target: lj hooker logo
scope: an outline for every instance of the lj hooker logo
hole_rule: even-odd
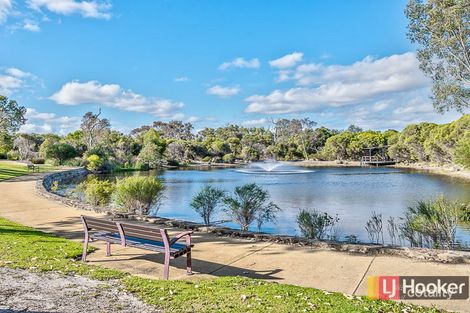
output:
[[[372,276],[368,278],[368,296],[373,299],[392,300],[421,299],[433,299],[437,300],[442,299],[469,299],[469,276]]]

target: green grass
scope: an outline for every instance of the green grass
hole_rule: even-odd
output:
[[[90,265],[77,261],[81,253],[81,244],[41,232],[0,218],[0,266],[15,268],[28,269],[32,271],[53,271],[62,273],[83,275],[102,280],[111,279],[120,279],[124,289],[133,293],[144,301],[168,312],[333,312],[441,312],[436,309],[417,307],[396,302],[372,300],[362,297],[350,296],[337,293],[330,293],[315,289],[267,282],[259,280],[237,277],[224,277],[212,279],[201,279],[197,281],[168,281],[149,279],[133,276],[123,272]]]
[[[10,162],[0,161],[0,181],[20,176],[25,175],[29,173],[32,171],[28,171],[26,164],[16,163]],[[55,167],[47,165],[35,165],[38,166],[40,172],[46,172],[55,169]]]

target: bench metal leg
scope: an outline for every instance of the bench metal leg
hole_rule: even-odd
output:
[[[192,251],[188,252],[186,256],[187,266],[187,275],[191,275],[193,274],[192,269],[192,265],[191,252]]]
[[[165,280],[168,280],[169,278],[169,267],[170,259],[170,255],[169,253],[165,253],[164,268],[164,275],[163,275]]]
[[[86,234],[83,244],[82,261],[85,262],[86,262],[87,251],[89,239],[89,236],[87,235]]]
[[[111,244],[110,242],[106,242],[106,256],[111,256]]]

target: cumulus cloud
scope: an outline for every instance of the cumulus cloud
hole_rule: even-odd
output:
[[[125,111],[139,112],[151,114],[155,116],[164,118],[172,116],[176,111],[185,105],[181,102],[175,102],[171,100],[151,98],[135,93],[133,91],[123,89],[119,84],[102,84],[96,81],[90,81],[83,83],[76,81],[72,81],[63,85],[60,90],[48,98],[59,104],[66,105],[93,104],[99,104]]]
[[[260,67],[260,63],[258,59],[254,58],[250,60],[246,60],[242,57],[238,57],[231,61],[225,62],[221,64],[218,68],[220,70],[226,70],[232,68],[258,68]]]
[[[25,133],[52,133],[65,134],[78,128],[80,123],[81,117],[59,116],[54,113],[49,113],[39,112],[33,108],[27,108],[25,116],[27,119],[27,123],[20,128],[20,132]]]
[[[226,87],[218,85],[216,85],[207,89],[207,94],[218,96],[224,98],[230,97],[236,95],[240,92],[240,86]]]
[[[338,65],[306,64],[299,65],[288,79],[295,81],[298,86],[285,90],[275,90],[267,95],[253,95],[247,98],[248,105],[245,111],[252,112],[273,114],[303,112],[318,112],[326,108],[344,107],[366,102],[378,101],[396,97],[400,93],[411,91],[429,86],[429,82],[418,68],[418,62],[414,53],[405,53],[400,55],[394,55],[378,59],[367,57],[360,61],[350,65]]]
[[[0,0],[0,24],[4,23],[7,19],[12,9],[12,0]]]
[[[94,1],[60,0],[29,0],[28,3],[31,9],[39,11],[44,8],[51,12],[58,14],[69,16],[69,15],[78,14],[86,18],[107,19],[111,19],[111,14],[109,11],[111,8],[111,3],[107,1]]]
[[[4,70],[3,73],[0,73],[0,94],[7,96],[10,96],[13,92],[18,90],[24,87],[30,80],[34,80],[36,77],[30,73],[11,67]]]
[[[294,52],[290,54],[289,54],[277,59],[269,61],[270,66],[273,67],[281,69],[289,68],[294,66],[298,63],[302,61],[303,57],[303,53],[299,52]]]

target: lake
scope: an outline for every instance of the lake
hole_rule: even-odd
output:
[[[278,214],[277,222],[264,224],[261,230],[269,233],[295,235],[301,235],[296,223],[296,216],[300,209],[315,209],[339,217],[338,229],[341,237],[355,235],[362,241],[368,241],[365,224],[373,211],[383,214],[384,226],[384,236],[387,238],[386,219],[391,216],[398,218],[402,216],[404,209],[415,204],[420,200],[431,200],[443,194],[448,198],[470,202],[470,183],[459,179],[410,170],[382,167],[377,168],[367,167],[329,167],[325,168],[312,168],[300,173],[283,172],[273,173],[230,168],[216,169],[181,169],[119,174],[111,177],[129,175],[155,175],[163,180],[166,188],[164,201],[157,213],[159,216],[199,222],[203,221],[189,205],[192,196],[208,183],[232,193],[235,186],[255,182],[270,192],[272,200],[283,210]],[[457,239],[470,245],[470,227],[462,224],[457,231]],[[227,217],[221,210],[214,220],[223,220]],[[228,227],[239,228],[235,223],[225,223]],[[251,228],[256,231],[256,224]],[[102,177],[110,178],[109,174]]]

